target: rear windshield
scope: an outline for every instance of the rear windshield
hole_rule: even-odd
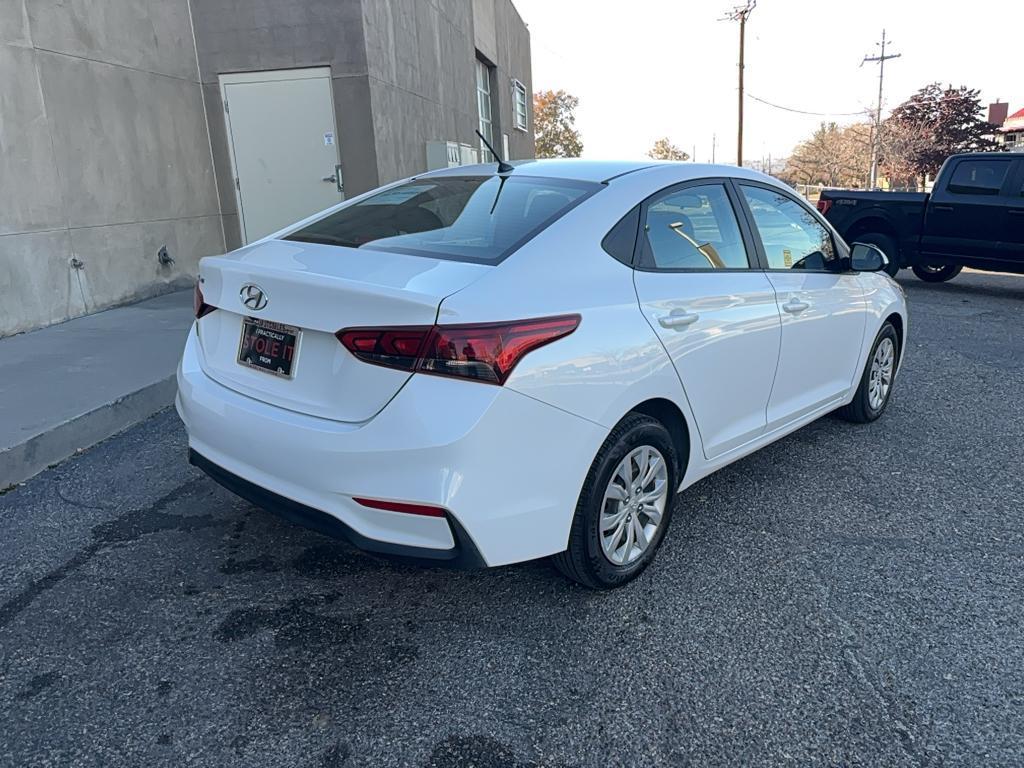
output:
[[[400,252],[437,258],[484,263],[497,263],[548,226],[571,208],[601,188],[601,184],[524,176],[476,176],[428,178],[411,181],[388,189],[325,217],[289,235],[288,240]]]

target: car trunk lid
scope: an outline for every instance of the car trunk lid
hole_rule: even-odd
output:
[[[271,239],[225,256],[204,258],[199,265],[203,301],[218,308],[198,321],[203,370],[217,382],[247,396],[304,414],[346,422],[361,422],[373,417],[398,392],[411,374],[358,361],[340,344],[334,334],[343,327],[426,325],[434,324],[441,301],[487,272],[488,266],[365,248],[361,249]],[[253,366],[254,324],[245,320],[259,320],[269,333],[259,344],[289,343],[289,332],[298,328],[293,350],[276,374]],[[240,354],[248,360],[248,364],[239,362]]]

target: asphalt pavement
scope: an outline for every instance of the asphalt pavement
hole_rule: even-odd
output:
[[[657,562],[636,582],[614,593],[592,593],[563,580],[545,561],[474,573],[428,570],[382,561],[281,521],[225,492],[187,464],[183,429],[173,411],[165,411],[0,496],[0,766],[443,766],[778,765],[985,766],[1024,763],[1024,277],[964,273],[949,284],[932,286],[904,276],[911,312],[908,353],[887,414],[876,424],[856,427],[829,416],[686,490]]]

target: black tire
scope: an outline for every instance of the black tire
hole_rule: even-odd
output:
[[[898,261],[898,246],[895,240],[888,235],[880,232],[869,232],[852,238],[852,242],[858,242],[877,246],[886,256],[889,260],[885,270],[890,276],[895,277],[901,268]]]
[[[949,281],[958,275],[963,267],[959,265],[914,265],[912,268],[915,275],[923,281],[931,283],[939,283]]]
[[[552,557],[554,565],[567,577],[591,589],[609,589],[621,586],[635,578],[652,562],[669,526],[679,480],[678,454],[668,431],[660,422],[649,416],[635,413],[627,416],[613,429],[596,456],[582,488],[571,526],[568,547],[565,551]],[[606,489],[617,467],[630,452],[644,445],[653,446],[661,453],[667,466],[668,497],[661,520],[646,549],[633,563],[617,565],[606,557],[601,545],[599,525]]]
[[[837,412],[840,417],[852,423],[869,423],[880,417],[885,410],[891,397],[900,354],[899,337],[891,323],[886,322],[879,331],[868,356],[856,394],[850,403],[840,408]],[[893,357],[892,380],[879,407],[875,408],[871,405],[869,394],[872,363],[875,357],[876,352],[884,339],[890,339],[893,346]]]

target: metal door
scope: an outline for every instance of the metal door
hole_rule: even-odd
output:
[[[243,242],[251,242],[343,200],[343,193],[329,68],[317,68],[227,75],[220,77]]]

